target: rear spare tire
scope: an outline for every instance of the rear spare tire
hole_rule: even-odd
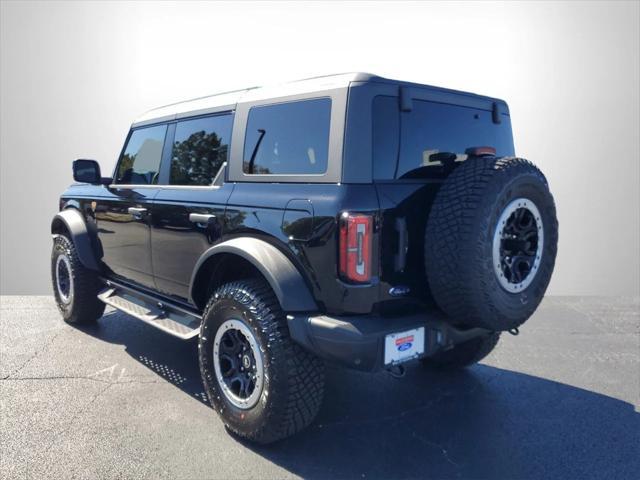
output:
[[[425,266],[429,286],[436,302],[455,324],[485,328],[496,331],[508,330],[519,326],[531,316],[541,301],[551,278],[557,250],[558,232],[555,205],[544,175],[529,161],[517,158],[480,157],[467,160],[449,176],[437,194],[427,222],[425,238]]]

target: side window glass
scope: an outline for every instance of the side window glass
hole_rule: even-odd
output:
[[[383,96],[376,96],[373,101],[372,110],[372,134],[373,178],[377,180],[384,180],[393,179],[395,174],[398,157],[400,124],[400,117],[397,97]]]
[[[211,185],[222,164],[227,160],[232,124],[232,114],[214,116],[182,121],[177,123],[171,158],[170,185],[183,185],[206,186]]]
[[[331,106],[331,98],[320,98],[251,108],[247,123],[243,163],[243,172],[247,174],[293,174],[304,175],[325,173],[327,169]]]
[[[146,185],[157,184],[160,164],[167,126],[165,125],[156,126],[136,129],[131,134],[124,152],[119,161],[115,183],[120,184]]]

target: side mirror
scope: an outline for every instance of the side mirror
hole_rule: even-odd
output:
[[[78,159],[73,162],[73,177],[75,181],[84,183],[97,184],[101,184],[101,173],[99,164],[95,160],[83,159]]]

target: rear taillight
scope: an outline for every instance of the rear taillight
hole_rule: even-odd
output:
[[[357,283],[367,283],[371,281],[372,236],[373,220],[372,216],[359,214],[351,214],[344,212],[340,218],[339,257],[339,269],[341,277],[347,281]]]

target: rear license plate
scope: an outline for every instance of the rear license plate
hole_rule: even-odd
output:
[[[421,327],[416,329],[412,329],[407,331],[394,333],[386,335],[385,342],[384,361],[385,365],[390,364],[395,364],[403,362],[419,356],[424,353],[425,339],[425,328]]]

